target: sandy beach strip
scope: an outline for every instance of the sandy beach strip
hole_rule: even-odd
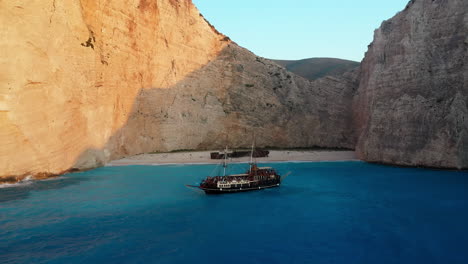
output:
[[[210,151],[199,151],[197,152],[183,152],[169,153],[147,154],[143,154],[109,162],[106,166],[117,166],[140,165],[154,165],[177,164],[217,164],[223,160],[214,160],[210,158]],[[293,161],[298,162],[304,161],[309,162],[338,161],[358,161],[354,151],[306,151],[272,150],[267,158],[256,158],[257,162],[261,163]],[[249,162],[250,158],[247,157],[229,159],[229,162],[240,163],[245,162]]]

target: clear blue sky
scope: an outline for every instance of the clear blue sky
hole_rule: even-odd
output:
[[[200,11],[217,29],[239,44],[260,56],[275,59],[299,59],[315,57],[330,57],[361,61],[367,49],[367,45],[372,41],[374,30],[379,27],[382,21],[391,18],[398,12],[404,9],[409,0],[192,0]]]

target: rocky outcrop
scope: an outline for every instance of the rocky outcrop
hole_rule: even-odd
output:
[[[354,106],[356,130],[359,135],[357,151],[360,158],[367,161],[404,165],[456,168],[468,168],[468,77],[468,62],[467,58],[468,38],[468,1],[462,0],[441,1],[437,0],[412,0],[404,10],[391,19],[384,22],[380,28],[376,30],[374,39],[361,65],[361,79]]]
[[[260,58],[240,47],[218,32],[205,20],[189,0],[93,1],[89,0],[71,1],[51,0],[47,1],[29,1],[27,5],[16,1],[0,1],[1,32],[5,34],[0,43],[2,54],[0,58],[0,176],[20,178],[30,174],[45,177],[72,169],[92,168],[103,164],[111,159],[146,152],[182,149],[207,149],[228,145],[236,147],[249,145],[254,131],[259,145],[284,146],[315,146],[353,148],[355,140],[351,132],[351,107],[353,89],[357,84],[355,76],[324,78],[312,83],[287,71],[270,61]]]

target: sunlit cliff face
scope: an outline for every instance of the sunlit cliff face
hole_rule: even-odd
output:
[[[83,166],[94,166],[106,160],[111,154],[104,147],[109,138],[126,123],[138,93],[143,89],[167,89],[214,58],[227,43],[200,15],[198,11],[190,1],[161,0],[157,1],[96,1],[92,0],[70,1],[51,0],[47,1],[1,1],[0,6],[0,31],[4,34],[0,41],[1,56],[0,65],[0,176],[45,173],[59,173],[73,167],[80,159]],[[86,151],[93,148],[101,151]]]
[[[228,145],[238,147],[250,145],[251,136],[256,132],[258,145],[287,147],[314,146],[353,148],[354,144],[351,128],[350,108],[355,75],[341,78],[324,78],[313,83],[290,72],[271,61],[261,58],[238,46],[207,23],[190,1],[115,1],[104,3],[97,1],[84,1],[70,5],[57,1],[49,3],[33,3],[27,6],[11,3],[2,3],[1,15],[11,28],[2,44],[9,53],[3,58],[2,67],[8,69],[1,82],[7,85],[2,102],[2,123],[1,176],[34,174],[38,178],[76,168],[81,169],[97,167],[110,159],[147,152],[181,149],[210,149]],[[39,16],[36,10],[44,10]]]

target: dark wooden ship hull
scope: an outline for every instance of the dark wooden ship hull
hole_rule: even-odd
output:
[[[204,191],[207,194],[219,194],[236,193],[241,192],[256,191],[270,188],[279,187],[281,183],[276,183],[278,184],[269,185],[254,187],[247,187],[241,188],[243,187],[225,188],[205,188],[198,186],[197,187]]]
[[[187,185],[187,187],[195,188],[203,190],[207,194],[222,194],[244,192],[260,190],[270,188],[279,187],[284,179],[289,173],[283,176],[279,175],[273,167],[258,167],[255,163],[250,165],[249,169],[246,173],[240,174],[234,174],[221,176],[207,177],[197,186],[193,185]]]

